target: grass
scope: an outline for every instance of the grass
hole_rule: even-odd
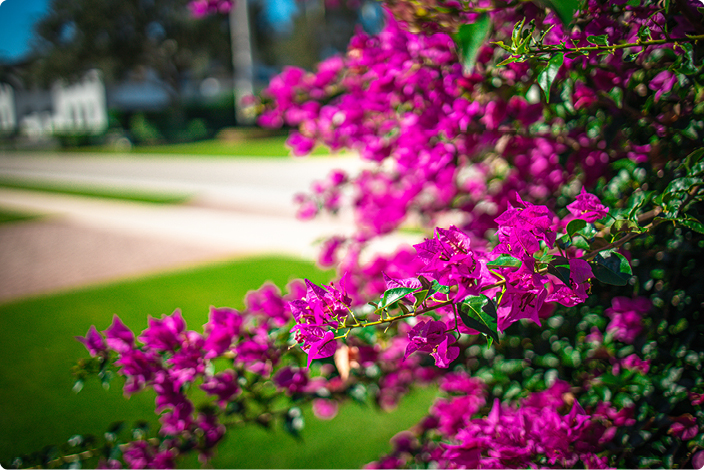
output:
[[[30,220],[40,217],[39,215],[26,213],[0,208],[0,224]]]
[[[274,136],[265,138],[249,139],[235,142],[231,142],[214,139],[188,143],[172,144],[137,145],[126,151],[118,149],[112,146],[96,146],[76,147],[63,149],[67,152],[106,153],[128,153],[133,154],[197,156],[249,157],[287,157],[291,154],[290,149],[284,144],[288,136]],[[311,155],[326,155],[330,153],[328,149],[322,146],[318,146]]]
[[[109,326],[113,314],[118,314],[127,325],[139,332],[147,327],[147,315],[158,317],[180,307],[189,327],[198,331],[206,321],[209,305],[241,308],[244,294],[269,279],[282,287],[293,277],[307,277],[317,283],[326,283],[332,273],[319,271],[311,263],[277,257],[264,257],[219,264],[207,267],[128,281],[53,295],[42,296],[0,305],[0,381],[0,403],[4,404],[0,418],[0,461],[6,462],[13,457],[38,450],[47,445],[60,445],[77,433],[101,435],[113,421],[123,420],[129,423],[148,417],[155,424],[154,396],[151,392],[134,395],[128,401],[123,398],[119,378],[107,392],[95,381],[89,381],[78,395],[72,392],[73,381],[70,371],[77,359],[87,355],[85,349],[72,337],[84,334],[93,323],[101,331]],[[374,459],[387,448],[389,437],[413,424],[427,411],[432,391],[423,392],[410,397],[395,414],[380,416],[371,410],[352,405],[343,407],[338,417],[328,423],[308,418],[302,445],[280,431],[269,432],[251,427],[231,430],[213,462],[216,468],[289,468],[322,467],[352,468]],[[197,460],[185,461],[185,467],[199,467]],[[310,418],[310,410],[306,409],[304,415]]]
[[[56,182],[0,177],[0,187],[27,190],[102,198],[123,200],[159,204],[176,204],[186,202],[190,196],[186,195],[181,195],[160,193],[109,188],[97,186],[69,184],[63,184]]]

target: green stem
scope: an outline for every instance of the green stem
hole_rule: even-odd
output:
[[[635,47],[645,47],[657,45],[672,44],[687,42],[695,42],[700,40],[704,40],[704,35],[696,35],[694,36],[688,36],[681,38],[669,38],[643,41],[639,40],[634,43],[625,43],[609,45],[599,45],[579,47],[560,47],[560,45],[552,45],[538,48],[534,50],[531,50],[529,54],[525,54],[529,57],[535,57],[540,54],[565,53],[577,53],[603,51],[614,51],[618,49],[623,49]],[[524,55],[524,54],[512,53],[512,55]]]

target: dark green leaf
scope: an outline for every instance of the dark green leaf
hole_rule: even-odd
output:
[[[551,57],[547,64],[539,74],[537,78],[537,83],[543,91],[546,97],[546,101],[549,103],[550,88],[557,75],[559,70],[563,63],[564,59],[564,53],[559,53]]]
[[[640,230],[638,224],[631,220],[627,219],[619,219],[614,221],[610,227],[610,234],[614,236],[620,233],[627,233]]]
[[[458,309],[461,320],[465,326],[478,331],[495,341],[499,342],[498,334],[496,305],[485,295],[469,297],[459,304]]]
[[[664,192],[666,198],[668,194],[680,192],[687,192],[691,190],[694,186],[704,184],[704,179],[697,177],[684,177],[682,178],[678,178],[674,180],[669,184]]]
[[[569,262],[566,257],[560,256],[556,256],[548,265],[548,272],[553,275],[562,281],[565,285],[570,286],[570,269]]]
[[[428,296],[429,292],[429,289],[423,289],[423,290],[416,292],[413,294],[416,300],[414,303],[414,309],[416,309],[425,301]]]
[[[579,9],[580,0],[546,0],[547,4],[556,12],[561,21],[564,25],[568,25],[572,22],[574,15]]]
[[[510,47],[503,43],[503,41],[498,41],[496,42],[491,42],[491,44],[496,45],[509,52],[511,52],[512,51],[511,47]]]
[[[487,263],[487,267],[509,267],[520,268],[522,264],[522,261],[514,257],[504,254],[495,260],[491,261],[492,262]]]
[[[450,290],[450,288],[451,287],[440,284],[437,280],[433,280],[432,286],[430,290],[430,294],[431,296],[436,293],[447,294],[449,294]]]
[[[498,64],[497,63],[497,67],[500,67],[512,63],[520,61],[523,62],[524,60],[518,57],[510,57],[506,59]]]
[[[592,44],[597,45],[604,46],[608,46],[608,37],[605,33],[604,35],[594,36],[589,36],[587,37],[587,41]]]
[[[568,248],[572,245],[572,241],[571,237],[567,234],[563,234],[555,240],[560,249],[564,250]]]
[[[676,219],[677,223],[693,230],[701,234],[704,234],[704,225],[698,219],[691,217],[685,217],[687,218]]]
[[[460,51],[463,65],[466,72],[470,72],[473,70],[480,47],[484,44],[491,29],[491,20],[488,14],[485,13],[478,16],[474,23],[461,25],[455,36],[455,41]]]
[[[571,238],[578,232],[587,226],[587,222],[581,219],[575,219],[568,223],[566,228],[568,236]]]
[[[704,148],[696,150],[688,155],[682,165],[677,169],[681,170],[686,168],[688,172],[688,176],[694,177],[697,176],[701,176],[704,171],[704,160],[701,158],[704,157]]]
[[[595,238],[590,244],[590,248],[592,251],[601,249],[602,248],[608,245],[609,243],[606,239],[599,237],[600,238]]]
[[[643,49],[642,49],[638,51],[639,52],[629,54],[624,57],[624,61],[627,62],[632,62],[636,60],[641,53],[642,53]]]
[[[391,306],[409,294],[413,293],[416,289],[408,287],[397,287],[386,290],[384,293],[382,300],[377,308],[387,308]]]
[[[628,218],[633,219],[638,211],[649,202],[652,197],[653,191],[638,191],[633,194],[626,203],[625,208],[628,212]]]
[[[513,47],[515,48],[518,44],[520,40],[521,36],[521,32],[525,23],[525,18],[523,18],[520,22],[516,23],[512,32],[512,37]]]
[[[417,277],[419,278],[418,279],[421,283],[422,289],[427,290],[431,289],[431,287],[433,283],[425,277],[421,275]]]
[[[592,269],[596,279],[603,283],[621,286],[626,286],[632,275],[632,271],[627,259],[621,254],[614,252],[606,252],[597,254],[593,261]]]

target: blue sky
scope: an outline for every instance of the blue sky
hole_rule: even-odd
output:
[[[29,51],[29,46],[33,33],[33,26],[38,19],[48,11],[48,6],[49,0],[4,0],[0,5],[0,61],[9,59],[13,61],[20,59]]]

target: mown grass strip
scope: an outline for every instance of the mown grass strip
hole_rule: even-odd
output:
[[[3,208],[0,208],[0,224],[16,222],[35,219],[41,216],[38,215],[20,212]]]
[[[190,197],[189,195],[183,195],[148,192],[74,184],[43,181],[16,178],[0,177],[0,187],[15,189],[29,190],[61,194],[85,196],[89,197],[122,200],[136,202],[143,202],[157,204],[179,204],[188,201]]]
[[[275,136],[265,138],[251,139],[235,142],[231,142],[214,139],[188,143],[170,144],[136,145],[127,150],[117,148],[109,145],[101,146],[74,147],[64,149],[65,152],[123,154],[127,153],[134,154],[162,155],[191,157],[198,156],[221,157],[225,158],[238,157],[256,157],[289,158],[292,152],[285,144],[287,136]],[[331,151],[323,146],[318,146],[311,155],[328,155]]]

